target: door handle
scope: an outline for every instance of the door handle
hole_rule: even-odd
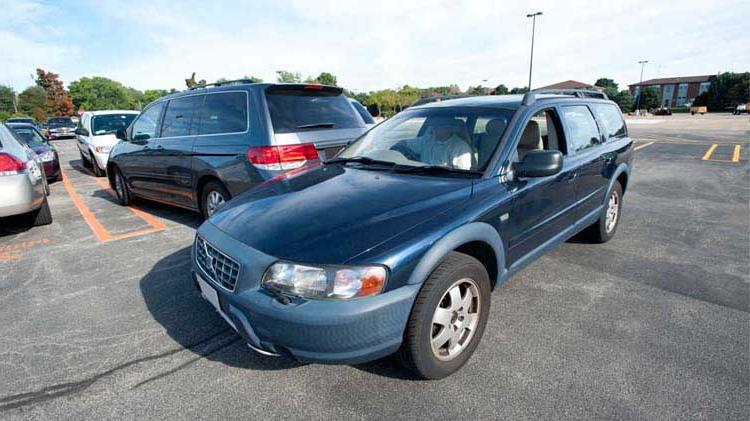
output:
[[[161,145],[159,145],[155,148],[160,151],[164,150],[164,147]]]

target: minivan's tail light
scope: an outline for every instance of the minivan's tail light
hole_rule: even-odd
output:
[[[308,161],[314,161],[319,160],[319,156],[314,144],[310,143],[300,144],[272,146],[254,147],[247,151],[247,158],[252,164],[261,169],[268,170],[290,170],[298,168],[302,166]]]
[[[22,172],[26,169],[26,164],[13,156],[9,154],[5,153],[0,153],[0,176],[14,175],[18,174]]]

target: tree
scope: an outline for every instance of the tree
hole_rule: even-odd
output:
[[[614,98],[618,95],[619,89],[618,85],[613,79],[605,78],[599,78],[594,85],[598,87],[603,88],[604,93],[610,98]]]
[[[336,76],[330,73],[326,72],[322,72],[315,78],[308,77],[305,81],[305,83],[311,83],[332,86],[337,86],[337,80]]]
[[[493,92],[494,95],[507,95],[509,92],[508,88],[503,84],[501,84],[496,87],[495,88]]]
[[[248,80],[252,83],[262,83],[263,81],[263,79],[258,77],[252,76],[243,76],[243,79]]]
[[[517,87],[511,89],[510,94],[525,94],[527,91],[528,93],[528,87]]]
[[[88,111],[111,109],[123,109],[136,108],[136,99],[132,97],[132,93],[119,82],[103,77],[84,77],[70,84],[70,95],[74,105],[77,109],[81,107]]]
[[[301,74],[296,72],[291,72],[283,70],[279,70],[275,73],[277,73],[277,81],[280,83],[301,83],[302,79]]]
[[[639,96],[636,96],[636,101],[638,103],[633,105],[637,109],[651,110],[650,109],[658,108],[660,105],[659,95],[657,89],[654,87],[641,87]],[[640,101],[638,98],[640,95]]]
[[[15,113],[17,110],[15,105],[16,103],[14,90],[10,87],[2,85],[0,85],[0,112]]]
[[[725,72],[718,75],[711,83],[708,90],[695,98],[694,105],[707,106],[709,111],[715,112],[735,108],[737,104],[748,103],[750,100],[750,72],[738,73]]]
[[[41,122],[46,121],[48,115],[46,111],[47,98],[47,94],[45,90],[38,86],[32,86],[27,88],[19,94],[18,103],[19,112],[33,117],[36,121]]]
[[[622,90],[613,97],[610,98],[617,103],[623,113],[628,113],[633,111],[633,98],[629,91],[630,90]]]
[[[39,67],[36,71],[37,75],[36,84],[45,90],[46,94],[46,99],[45,110],[47,114],[56,115],[71,115],[73,112],[73,103],[65,90],[62,82],[59,78],[59,75],[51,72],[47,72]]]
[[[169,91],[162,89],[152,89],[150,90],[145,90],[143,97],[143,105],[145,106],[158,99],[162,97],[176,92],[175,88]]]

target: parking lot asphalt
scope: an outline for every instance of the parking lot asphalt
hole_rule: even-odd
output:
[[[25,229],[9,218],[0,222],[0,419],[203,418],[417,418],[718,419],[746,419],[750,409],[750,169],[748,165],[750,126],[746,117],[714,116],[671,116],[653,124],[628,120],[631,134],[637,141],[634,175],[624,199],[623,219],[614,240],[601,246],[569,241],[523,270],[494,292],[488,325],[478,351],[461,371],[442,381],[415,381],[391,358],[356,366],[305,365],[261,356],[248,349],[194,289],[189,274],[189,249],[200,218],[190,212],[145,202],[128,209],[115,204],[104,182],[82,169],[73,139],[57,141],[66,180],[51,185],[52,225]]]

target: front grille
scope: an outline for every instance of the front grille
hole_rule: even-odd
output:
[[[240,265],[235,261],[198,236],[196,236],[195,249],[196,262],[206,275],[208,275],[212,281],[230,291],[234,291],[240,270]]]

